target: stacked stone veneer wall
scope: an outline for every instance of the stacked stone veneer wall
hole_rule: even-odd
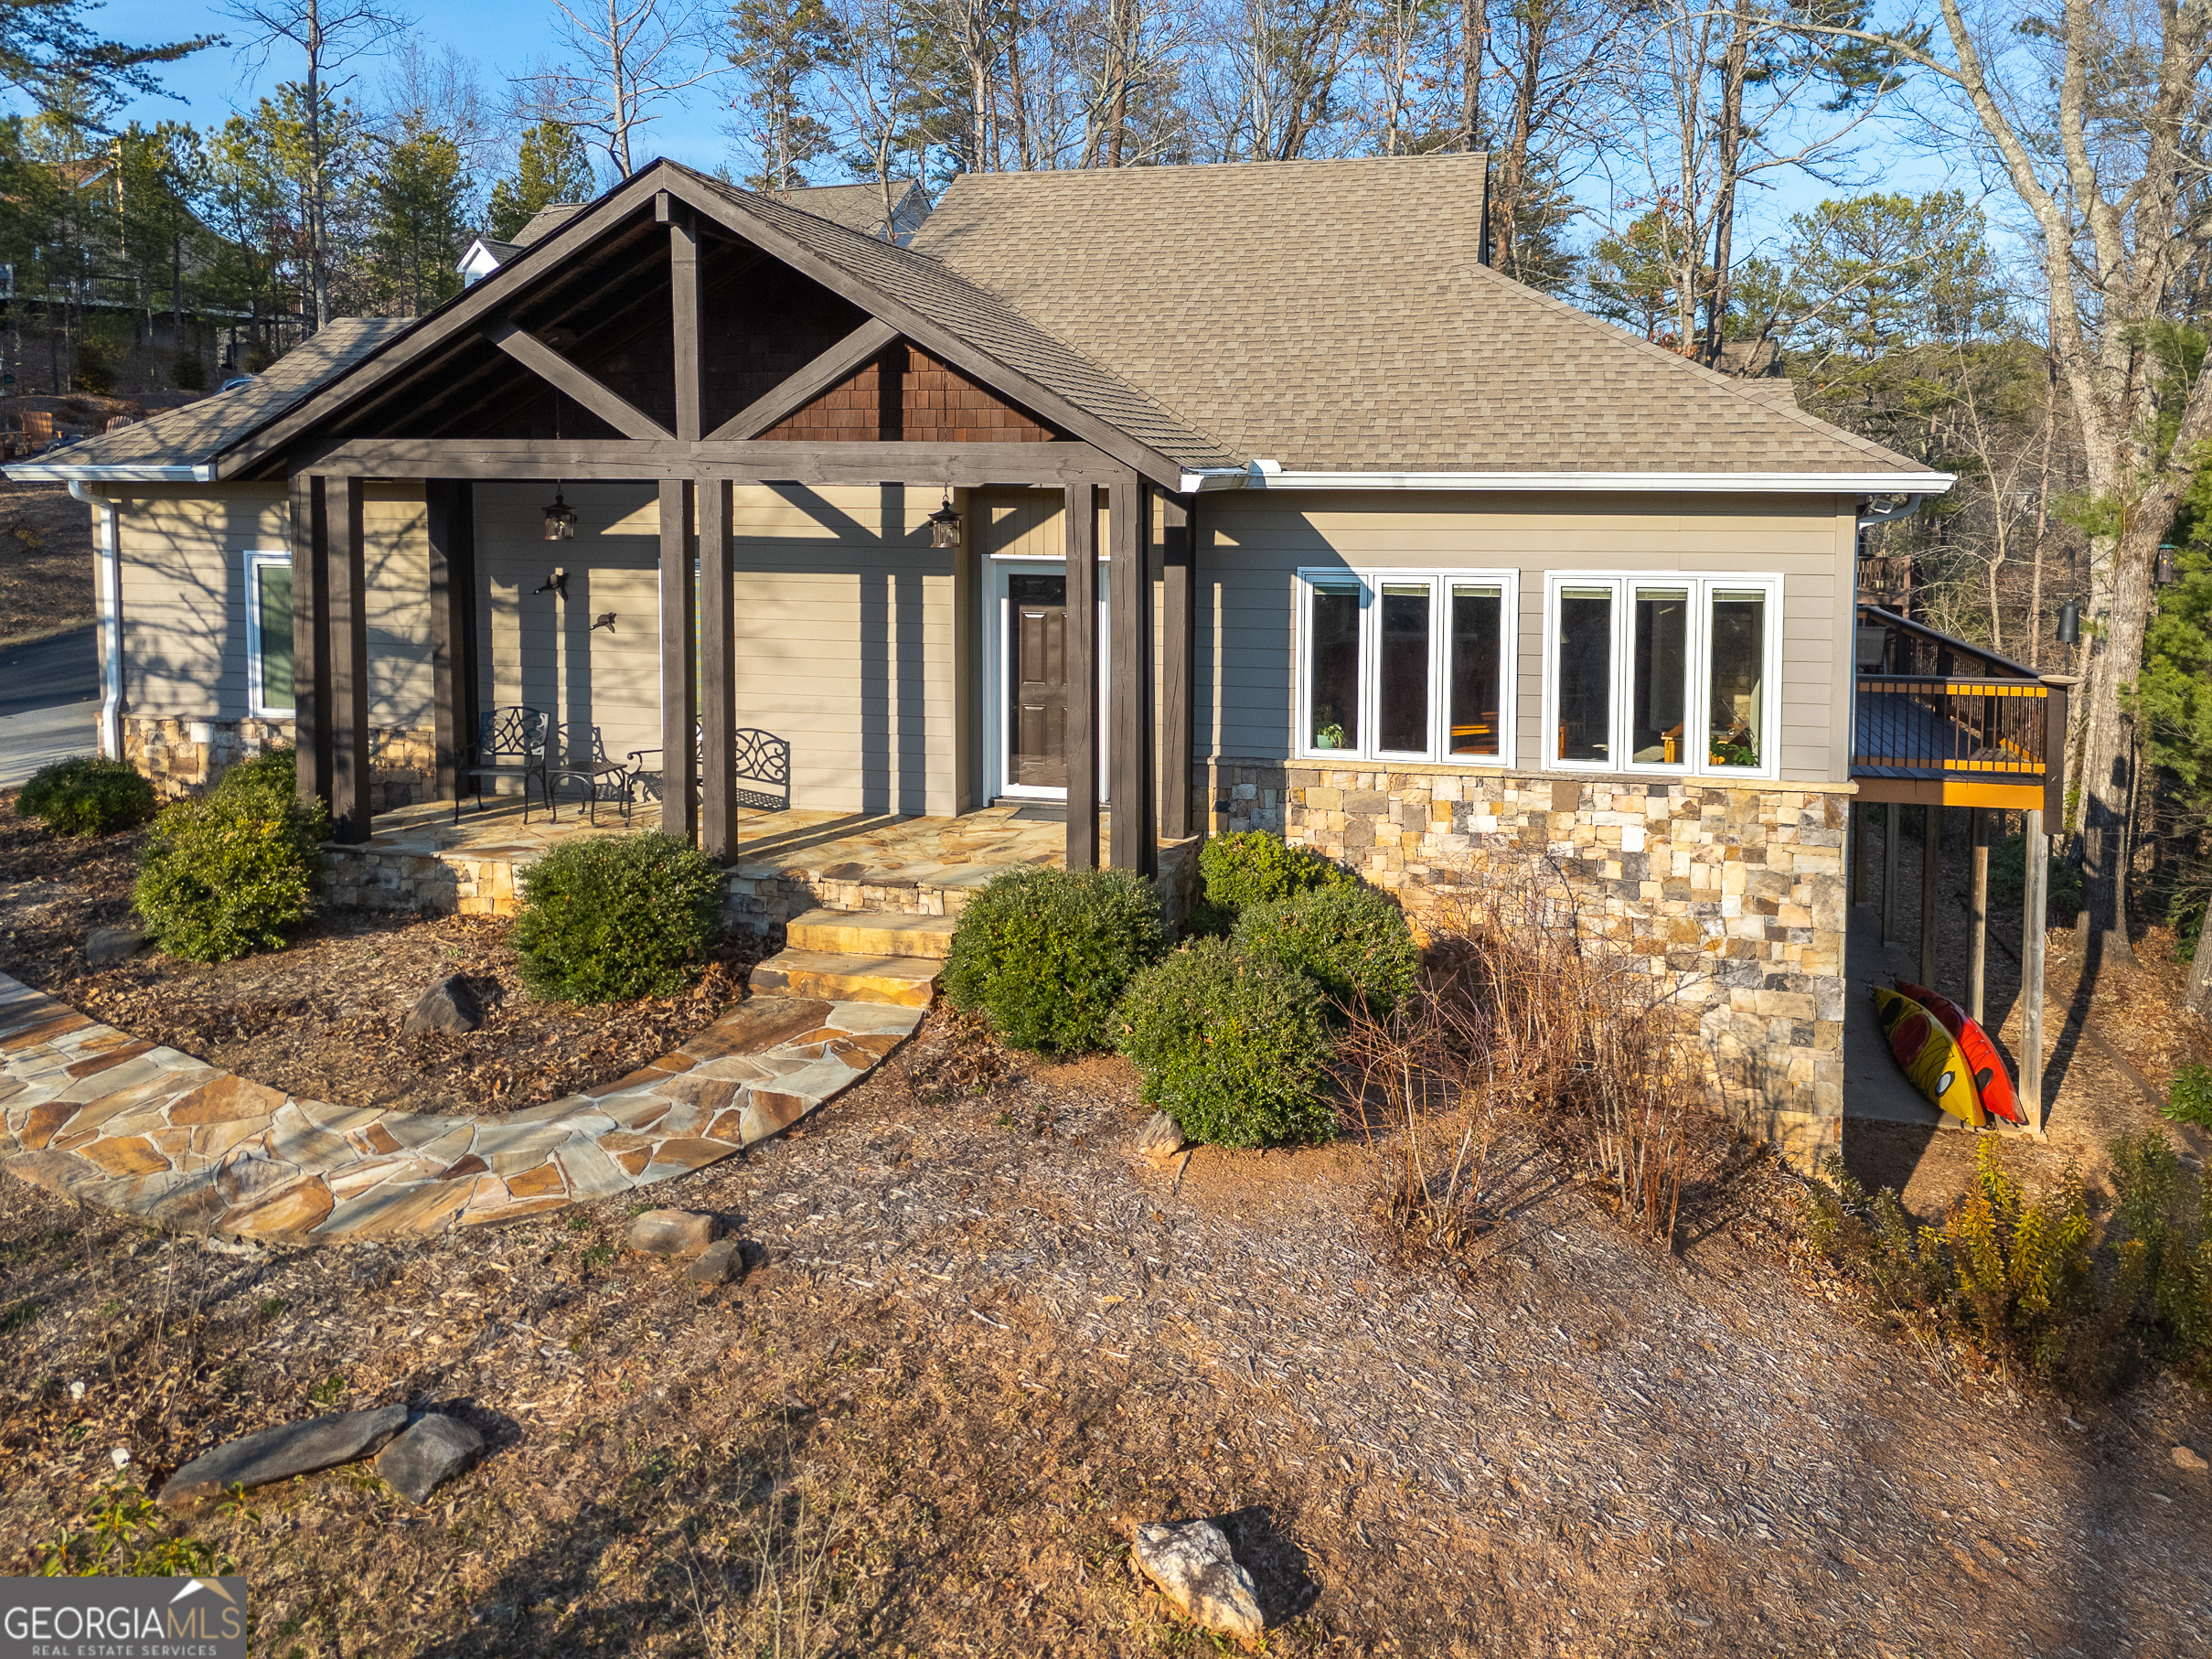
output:
[[[294,742],[294,722],[254,719],[205,720],[126,715],[123,722],[125,758],[153,781],[158,797],[174,799],[199,794],[235,762]],[[434,783],[435,737],[431,728],[371,728],[371,811],[386,811],[430,798]]]
[[[326,847],[326,900],[333,905],[416,913],[513,915],[520,909],[519,864],[512,852],[486,857],[465,852],[429,854],[358,846]]]
[[[1582,921],[1670,983],[1697,1028],[1715,1084],[1732,1116],[1804,1169],[1840,1146],[1843,1108],[1845,926],[1843,846],[1850,787],[1795,784],[1730,787],[1698,780],[1565,780],[1556,776],[1420,768],[1223,761],[1205,767],[1216,829],[1272,829],[1351,865],[1377,885],[1398,891],[1417,915],[1429,892],[1528,872],[1533,860],[1557,872],[1576,896]]]

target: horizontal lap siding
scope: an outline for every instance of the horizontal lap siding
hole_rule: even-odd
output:
[[[1545,572],[1573,570],[1743,572],[1783,576],[1780,765],[1784,780],[1835,781],[1848,776],[1848,661],[1838,644],[1847,628],[1854,506],[1827,496],[1768,498],[1469,496],[1456,498],[1232,492],[1202,498],[1198,510],[1209,538],[1200,571],[1198,683],[1210,706],[1200,712],[1199,741],[1219,757],[1284,758],[1290,753],[1295,658],[1294,577],[1299,568],[1517,569],[1521,582],[1516,765],[1539,765]]]
[[[251,551],[290,552],[289,511],[283,486],[150,487],[118,498],[128,704],[134,714],[195,719],[240,719],[248,716],[245,559]],[[364,510],[371,723],[379,727],[429,724],[430,679],[423,508],[420,487],[377,486],[369,489]]]

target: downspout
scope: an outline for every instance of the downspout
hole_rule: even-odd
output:
[[[84,480],[69,483],[70,496],[92,508],[96,570],[96,605],[102,672],[102,702],[99,724],[101,754],[109,759],[123,759],[122,719],[124,705],[120,558],[119,508],[109,497],[93,494]]]

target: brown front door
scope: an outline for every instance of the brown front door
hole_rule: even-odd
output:
[[[1011,623],[1009,633],[1008,688],[1009,783],[1017,786],[1064,789],[1067,782],[1065,733],[1066,678],[1066,601],[1064,574],[1012,574],[1008,578]]]

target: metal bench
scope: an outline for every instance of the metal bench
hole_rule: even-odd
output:
[[[736,728],[732,733],[733,773],[737,782],[736,799],[738,806],[762,811],[782,811],[790,808],[791,746],[787,740],[758,728]],[[651,748],[628,753],[628,786],[654,802],[664,799],[665,777],[664,749]],[[700,778],[701,755],[697,726],[694,733],[693,777]]]
[[[518,705],[500,705],[485,712],[479,719],[477,737],[457,766],[454,821],[459,823],[461,808],[460,779],[476,779],[478,808],[483,810],[483,780],[513,777],[521,781],[525,824],[528,820],[530,781],[534,778],[550,804],[548,762],[549,721],[545,712]]]

